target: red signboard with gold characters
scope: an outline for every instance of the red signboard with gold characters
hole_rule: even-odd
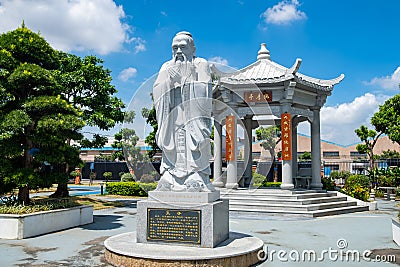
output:
[[[235,158],[234,144],[236,136],[236,121],[234,116],[226,116],[226,161],[233,161]]]
[[[291,115],[288,113],[285,113],[281,114],[281,131],[282,151],[282,159],[285,160],[292,160],[291,136]]]

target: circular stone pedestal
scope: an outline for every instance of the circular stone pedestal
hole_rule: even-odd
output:
[[[175,245],[176,244],[136,243],[136,231],[109,237],[104,243],[106,248],[105,257],[108,262],[115,266],[132,266],[153,267],[157,266],[170,267],[208,266],[223,267],[228,266],[243,267],[247,267],[260,262],[259,257],[264,255],[262,252],[264,243],[261,239],[245,234],[234,232],[230,232],[230,238],[220,244],[214,248],[205,248]]]

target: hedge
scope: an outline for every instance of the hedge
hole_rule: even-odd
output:
[[[270,182],[264,181],[262,185],[260,186],[265,187],[271,187],[275,188],[276,187],[280,187],[282,183],[280,182]]]
[[[147,196],[147,192],[153,190],[157,187],[157,183],[151,183],[129,182],[109,182],[111,183],[107,183],[106,188],[108,194],[116,195],[131,196]]]

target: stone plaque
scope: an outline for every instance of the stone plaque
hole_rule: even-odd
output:
[[[147,240],[150,241],[179,242],[184,243],[201,244],[201,211],[199,210],[161,209],[163,208],[147,208]]]

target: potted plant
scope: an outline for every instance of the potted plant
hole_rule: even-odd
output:
[[[76,170],[70,172],[70,176],[73,177],[75,184],[80,184],[80,178],[81,174],[79,170],[80,169],[76,169]]]

